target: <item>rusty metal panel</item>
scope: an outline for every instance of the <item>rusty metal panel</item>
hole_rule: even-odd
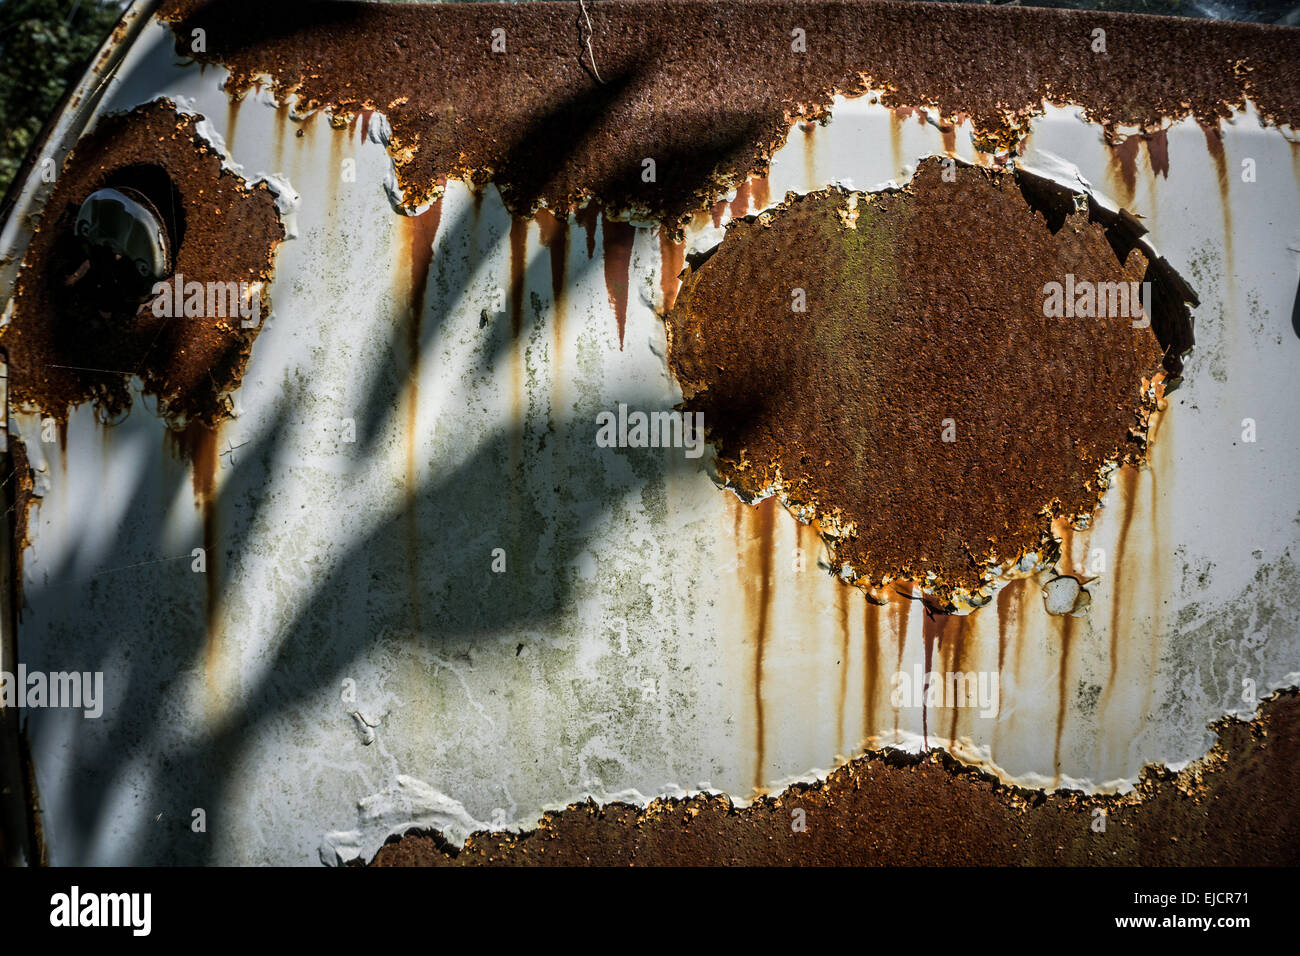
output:
[[[1279,787],[1243,795],[1224,767],[1273,767],[1294,750],[1300,639],[1296,570],[1300,330],[1294,329],[1300,185],[1295,31],[1062,12],[845,4],[594,4],[578,44],[574,4],[430,8],[284,3],[248,25],[252,4],[177,2],[137,9],[111,68],[87,78],[94,108],[54,136],[77,146],[48,191],[29,182],[5,226],[6,348],[19,611],[5,670],[102,674],[102,714],[49,706],[24,709],[46,853],[52,863],[343,863],[538,853],[509,836],[544,829],[564,852],[621,861],[643,826],[665,834],[647,863],[765,859],[754,840],[793,839],[790,809],[815,806],[845,838],[815,850],[827,863],[888,854],[852,837],[864,819],[906,829],[904,806],[929,805],[954,858],[973,861],[961,820],[1023,837],[1012,861],[1077,861],[1208,862],[1223,846],[1222,821],[1181,817],[1171,793],[1257,803],[1276,829],[1240,850],[1293,862],[1298,820]],[[200,304],[176,278],[144,308],[82,295],[78,248],[61,231],[90,190],[115,183],[151,193]],[[1049,315],[1046,286],[1077,277],[1155,288],[1133,314]],[[1014,39],[1027,71],[953,61],[951,37]],[[1097,809],[1148,833],[1102,846]],[[1271,728],[1280,748],[1261,754],[1226,716]],[[240,304],[213,316],[210,290],[234,284]],[[1159,77],[1135,67],[1155,50],[1170,64]]]

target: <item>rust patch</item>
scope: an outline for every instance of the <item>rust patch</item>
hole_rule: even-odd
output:
[[[1250,96],[1267,120],[1300,124],[1300,31],[1255,25],[1132,17],[1102,12],[903,4],[865,0],[808,6],[795,0],[673,4],[671,15],[648,15],[643,4],[613,0],[590,10],[592,51],[604,83],[597,82],[575,44],[578,5],[408,5],[298,0],[166,0],[159,15],[174,21],[178,54],[189,57],[191,30],[203,28],[208,42],[199,60],[228,66],[232,92],[269,75],[276,95],[344,115],[371,108],[387,113],[392,129],[391,151],[408,206],[431,198],[438,177],[497,181],[512,212],[527,216],[539,202],[565,213],[592,195],[615,210],[643,209],[676,224],[767,164],[796,117],[823,117],[835,95],[885,89],[886,106],[931,106],[945,121],[965,112],[982,142],[1004,149],[1044,103],[1077,104],[1102,125],[1147,127],[1190,114],[1215,123]],[[817,38],[815,52],[793,52],[780,24],[797,22]],[[1111,44],[1102,70],[1088,38],[1098,26],[1125,40]],[[495,27],[506,31],[506,53],[493,53],[489,37]],[[695,108],[684,113],[672,108],[688,89]],[[654,181],[644,180],[642,160],[657,158]],[[397,43],[401,56],[373,56]],[[953,56],[953,49],[984,51],[980,56]]]
[[[138,375],[146,393],[157,396],[161,414],[174,424],[196,419],[211,424],[228,414],[230,393],[238,387],[255,340],[269,314],[268,284],[275,250],[285,236],[272,192],[263,184],[252,186],[221,166],[220,156],[195,132],[200,117],[178,114],[170,101],[161,100],[126,113],[105,117],[75,148],[59,178],[28,249],[16,286],[12,323],[0,331],[0,344],[7,355],[12,404],[65,421],[71,407],[94,401],[105,421],[117,419],[130,408],[129,379]],[[173,237],[175,272],[167,281],[174,287],[178,275],[206,290],[243,282],[257,290],[260,319],[252,329],[204,295],[203,316],[158,317],[152,303],[109,294],[90,279],[76,279],[86,258],[73,230],[80,203],[96,189],[119,184],[150,192]]]
[[[945,607],[957,592],[983,588],[999,567],[1050,542],[1051,518],[1089,515],[1104,491],[1102,476],[1114,461],[1141,461],[1158,376],[1173,369],[1191,334],[1181,295],[1157,280],[1151,328],[1134,328],[1129,314],[1051,318],[1043,313],[1046,284],[1077,282],[1140,284],[1155,268],[1128,238],[1123,221],[1055,204],[1022,178],[959,165],[955,182],[944,182],[942,164],[927,159],[908,190],[870,195],[828,190],[793,198],[769,215],[736,222],[718,249],[687,277],[668,321],[669,363],[692,410],[701,411],[722,478],[748,499],[774,489],[789,507],[816,520],[832,551],[832,566],[867,588],[895,579],[918,582]]]
[[[598,805],[590,801],[543,815],[536,829],[521,833],[476,831],[459,850],[433,832],[412,831],[380,849],[371,865],[835,865],[1294,865],[1300,862],[1300,809],[1290,797],[1300,786],[1300,698],[1291,690],[1266,701],[1253,722],[1227,718],[1212,726],[1219,737],[1210,754],[1178,773],[1147,767],[1132,795],[1092,798],[1075,792],[1041,793],[1006,786],[939,751],[917,757],[894,752],[865,754],[828,775],[822,783],[798,785],[739,810],[723,795],[657,800],[643,810],[624,804]],[[806,832],[791,832],[791,809],[804,808],[808,824]],[[1090,826],[1099,807],[1107,816],[1106,832],[1096,834]]]

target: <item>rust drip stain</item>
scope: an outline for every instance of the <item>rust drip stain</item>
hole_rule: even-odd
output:
[[[1059,568],[1063,574],[1074,574],[1077,567],[1074,556],[1075,527],[1066,520],[1062,523],[1060,539],[1061,554]]]
[[[540,242],[551,254],[551,274],[553,299],[557,306],[564,300],[568,228],[567,218],[558,218],[547,210],[541,208],[534,217],[538,225]]]
[[[1113,689],[1117,675],[1124,603],[1121,585],[1127,564],[1127,545],[1136,507],[1136,488],[1139,475],[1136,469],[1128,466],[1118,469],[1115,475],[1120,507],[1122,511],[1115,552],[1110,570],[1113,592],[1111,606],[1110,637],[1110,661],[1107,694]]]
[[[660,277],[662,308],[664,313],[670,311],[675,303],[680,285],[680,276],[685,264],[686,243],[674,241],[668,230],[661,226],[659,233],[661,260],[661,270]],[[800,523],[801,534],[803,527]]]
[[[336,209],[342,180],[341,170],[345,143],[345,134],[343,130],[331,130],[329,137],[330,168],[331,172],[327,177],[327,202],[331,212]]]
[[[434,255],[433,248],[441,218],[442,202],[439,198],[420,216],[403,217],[408,267],[408,289],[407,338],[408,378],[406,400],[404,493],[405,497],[404,519],[408,562],[412,631],[418,633],[421,627],[422,577],[420,566],[421,538],[418,516],[418,474],[417,459],[419,432],[418,421],[420,389],[422,332],[428,282]]]
[[[510,315],[512,340],[519,341],[522,332],[523,310],[525,293],[527,220],[513,218],[511,224],[509,238],[510,260]]]
[[[629,289],[631,256],[635,237],[635,228],[627,223],[611,219],[605,215],[603,222],[604,277],[608,296],[616,318],[620,351],[623,351]]]
[[[1120,143],[1111,145],[1111,181],[1116,184],[1121,202],[1127,206],[1132,204],[1135,195],[1137,170],[1137,157],[1141,141],[1140,136],[1135,135],[1125,139]]]
[[[943,641],[950,619],[950,615],[935,612],[923,607],[922,631],[924,651],[922,710],[923,746],[928,751],[928,701],[930,690],[934,651],[936,647],[942,648]],[[944,679],[941,674],[935,682],[941,687]]]
[[[1010,582],[999,590],[996,601],[996,610],[998,626],[998,645],[997,668],[1000,676],[1004,673],[1006,653],[1012,613],[1018,613],[1014,605],[1018,599],[1017,592],[1023,585],[1021,580]]]
[[[280,169],[285,165],[284,158],[284,144],[286,132],[291,123],[291,110],[287,105],[276,108],[276,116],[273,127],[271,154],[275,168]]]
[[[166,443],[174,456],[190,465],[193,498],[201,519],[205,567],[205,632],[203,657],[205,678],[209,693],[216,693],[216,669],[220,654],[221,622],[219,605],[221,564],[220,559],[218,500],[216,493],[216,478],[219,461],[218,448],[220,425],[210,426],[195,420],[181,429],[169,429],[165,434]]]
[[[601,209],[598,203],[590,202],[575,211],[575,218],[578,224],[584,229],[586,240],[586,249],[587,259],[591,260],[594,256],[596,239],[601,217]]]
[[[1167,584],[1164,573],[1165,553],[1161,544],[1162,528],[1159,487],[1159,476],[1155,458],[1146,473],[1150,489],[1149,508],[1150,573],[1153,584],[1149,589],[1151,600],[1151,645],[1144,707],[1142,711],[1143,724],[1151,712],[1160,657],[1159,651],[1165,603],[1164,596],[1174,590]],[[1166,415],[1163,409],[1155,418],[1157,427],[1169,427],[1164,424]]]
[[[558,217],[541,208],[535,216],[539,228],[541,244],[547,249],[550,255],[553,302],[553,374],[557,381],[561,377],[557,374],[562,364],[562,350],[565,303],[566,268],[569,223],[567,217]]]
[[[867,598],[864,602],[863,691],[863,724],[864,746],[871,746],[876,731],[875,724],[875,712],[880,662],[881,623],[880,606]]]
[[[836,734],[836,744],[837,752],[843,747],[845,714],[847,701],[851,635],[849,616],[849,587],[837,583],[834,589],[840,635],[840,674],[837,703]]]
[[[1136,191],[1138,157],[1142,147],[1146,147],[1147,161],[1153,178],[1162,175],[1167,179],[1169,174],[1169,158],[1167,129],[1160,129],[1155,131],[1132,134],[1119,142],[1110,144],[1111,155],[1108,177],[1121,193],[1124,204],[1132,204]]]
[[[757,605],[755,609],[753,686],[755,713],[755,767],[754,790],[760,793],[766,792],[764,776],[766,753],[765,749],[766,737],[763,685],[765,657],[773,596],[774,542],[777,502],[772,498],[755,505],[753,516],[757,526],[757,538],[758,588],[753,597]]]
[[[892,161],[895,172],[901,171],[903,165],[901,139],[903,113],[911,111],[909,110],[892,109],[890,113],[889,124],[889,137]]]
[[[228,99],[227,106],[225,141],[227,152],[234,156],[238,123],[242,104],[242,97],[233,96]]]
[[[1232,321],[1235,317],[1234,307],[1235,291],[1235,273],[1233,243],[1233,224],[1230,200],[1230,179],[1221,126],[1202,123],[1201,127],[1206,141],[1206,146],[1215,164],[1221,205],[1224,237],[1224,275],[1226,283],[1224,321]]]
[[[1168,180],[1169,172],[1169,162],[1168,129],[1162,129],[1145,135],[1149,163],[1153,176],[1163,176]]]
[[[807,189],[812,190],[817,188],[819,184],[817,178],[816,146],[815,135],[817,124],[813,122],[806,122],[800,125],[804,133],[803,144],[803,152],[805,168],[806,185]]]
[[[946,123],[940,126],[944,152],[948,155],[955,155],[957,151],[956,146],[956,128],[954,124],[950,123]]]
[[[909,595],[903,594],[900,599],[896,599],[897,607],[896,625],[897,639],[896,673],[901,673],[903,669],[903,663],[912,601]],[[894,706],[894,740],[898,740],[900,711],[899,706]]]
[[[964,662],[967,643],[969,639],[970,623],[969,615],[956,616],[954,633],[950,634],[950,653],[948,673],[961,674],[965,672]],[[948,736],[950,750],[956,747],[958,736],[958,721],[960,712],[955,693],[950,701],[951,711],[951,719]]]
[[[769,205],[771,200],[771,192],[770,181],[768,175],[763,175],[752,178],[751,183],[753,205],[756,211],[761,211]]]
[[[724,199],[713,204],[710,210],[710,214],[714,228],[721,228],[724,216],[728,209],[728,202]]]
[[[752,184],[747,180],[737,187],[735,198],[730,203],[731,218],[738,219],[748,214],[752,199]]]
[[[1066,615],[1056,618],[1060,639],[1060,667],[1058,673],[1058,702],[1056,719],[1053,764],[1055,779],[1059,782],[1061,771],[1061,751],[1063,734],[1067,713],[1070,654],[1076,621],[1072,616]]]
[[[368,142],[371,122],[374,111],[370,109],[362,109],[357,112],[360,118],[360,139],[362,143]]]

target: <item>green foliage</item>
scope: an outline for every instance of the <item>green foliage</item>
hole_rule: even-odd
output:
[[[0,194],[7,188],[68,85],[77,81],[94,53],[120,17],[122,5],[101,0],[0,0]]]

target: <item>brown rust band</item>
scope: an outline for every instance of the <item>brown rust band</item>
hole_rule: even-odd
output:
[[[824,115],[834,95],[884,89],[886,105],[933,106],[949,121],[967,114],[988,150],[1007,145],[1045,101],[1079,105],[1100,124],[1151,127],[1189,114],[1213,124],[1250,98],[1270,122],[1300,125],[1300,29],[1078,11],[851,0],[847,2],[602,2],[588,5],[598,81],[578,25],[583,16],[576,3],[395,5],[307,0],[167,0],[160,14],[174,22],[178,53],[230,68],[232,93],[269,76],[278,96],[345,115],[372,108],[388,115],[392,129],[391,149],[408,206],[431,198],[439,176],[497,183],[513,213],[525,215],[539,202],[564,211],[592,195],[615,212],[634,207],[674,223],[763,168],[797,117]],[[1096,29],[1105,30],[1105,52],[1094,51]],[[655,160],[655,177],[646,179],[645,159]],[[195,51],[195,30],[202,30],[203,50]]]
[[[938,752],[920,757],[893,752],[865,754],[831,773],[823,783],[800,784],[738,810],[725,795],[655,800],[647,808],[586,802],[544,815],[536,829],[518,834],[475,832],[459,850],[437,834],[414,831],[383,846],[372,866],[465,865],[1110,865],[1294,865],[1300,862],[1300,807],[1289,797],[1300,785],[1300,700],[1292,690],[1264,703],[1259,717],[1249,723],[1227,717],[1214,726],[1220,739],[1207,756],[1179,773],[1148,767],[1132,795],[1091,797],[1072,792],[1046,794],[1009,787]],[[792,811],[804,810],[805,830],[792,830]]]

